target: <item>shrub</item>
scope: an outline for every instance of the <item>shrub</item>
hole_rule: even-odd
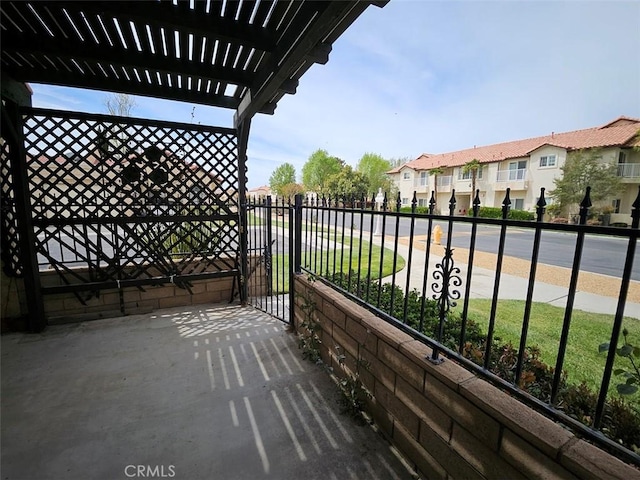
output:
[[[494,218],[498,219],[502,218],[502,207],[479,207],[478,217],[483,218]],[[531,212],[520,210],[510,210],[507,217],[508,219],[519,220],[535,220],[535,215]],[[469,209],[468,216],[473,216],[473,211]]]
[[[531,212],[522,210],[510,210],[508,216],[509,219],[518,220],[530,221],[535,219],[535,214]]]
[[[416,213],[421,214],[428,214],[429,212],[429,207],[425,206],[417,206],[416,209]],[[409,213],[413,212],[411,207],[406,207],[406,206],[400,208],[400,212],[403,213]]]
[[[640,452],[640,415],[626,402],[620,398],[614,397],[606,401],[601,427],[604,434],[617,442],[636,452]],[[583,382],[579,385],[570,385],[561,392],[559,406],[566,414],[588,426],[592,425],[599,396],[594,392]]]
[[[562,206],[558,203],[554,203],[552,204],[551,204],[546,207],[546,211],[550,216],[554,218],[559,216],[560,215],[562,211]]]

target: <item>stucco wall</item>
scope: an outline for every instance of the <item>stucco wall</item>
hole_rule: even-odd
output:
[[[300,306],[306,296],[316,304],[315,317],[321,327],[322,358],[339,375],[355,370],[357,358],[370,362],[369,369],[359,369],[362,380],[373,396],[368,405],[368,410],[382,431],[427,479],[561,478],[618,479],[638,478],[638,471],[603,451],[578,438],[561,426],[541,415],[449,360],[436,366],[425,359],[431,352],[428,347],[400,331],[320,282],[311,282],[302,276],[295,278],[296,300],[295,318],[298,329],[305,316]],[[335,345],[346,358],[344,367],[337,361]]]

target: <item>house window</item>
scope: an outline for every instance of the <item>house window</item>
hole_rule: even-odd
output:
[[[618,214],[620,213],[620,209],[621,201],[620,199],[616,199],[612,201],[612,206],[614,210],[613,213]]]
[[[420,175],[420,186],[427,186],[428,184],[428,172],[421,172]]]
[[[402,200],[402,205],[408,205],[409,203],[409,198],[405,197],[403,197]]]
[[[515,199],[514,202],[513,209],[516,210],[524,210],[524,199]]]
[[[626,153],[622,151],[619,152],[618,160],[618,164],[622,164],[626,163]]]
[[[460,168],[458,175],[458,179],[461,180],[471,180],[473,176],[472,171],[463,172],[463,168]],[[480,167],[475,171],[477,172],[476,177],[478,179],[482,179],[482,173],[483,169],[484,168]]]
[[[556,166],[556,155],[547,155],[545,156],[541,156],[539,166],[542,167],[552,167]]]
[[[427,207],[428,205],[428,200],[425,198],[419,198],[418,201],[418,206],[423,207]]]
[[[403,180],[409,180],[410,178],[410,173],[408,172],[403,172]]]
[[[526,171],[526,160],[523,161],[509,162],[509,180],[524,180]]]

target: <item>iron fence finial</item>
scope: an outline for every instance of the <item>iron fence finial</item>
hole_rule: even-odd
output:
[[[480,190],[476,188],[476,193],[472,204],[473,216],[476,217],[478,216],[481,203],[481,201],[479,197]]]
[[[579,223],[582,225],[586,224],[588,214],[589,210],[592,205],[591,199],[590,197],[591,187],[587,185],[585,195],[583,199],[580,203],[579,218],[580,216]]]
[[[452,216],[454,215],[456,203],[455,193],[455,189],[452,189],[452,194],[449,201],[449,215]]]
[[[545,188],[541,186],[540,192],[541,190],[540,196],[536,205],[536,209],[537,221],[540,222],[543,220],[543,217],[546,209],[545,208],[547,204],[545,197]]]
[[[506,188],[506,193],[504,199],[502,203],[502,219],[507,219],[510,208],[511,203],[510,196],[510,188]]]

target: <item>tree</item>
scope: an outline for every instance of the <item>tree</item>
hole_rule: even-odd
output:
[[[620,191],[621,185],[620,179],[617,175],[617,165],[612,163],[601,163],[601,151],[597,149],[575,151],[568,154],[564,164],[560,169],[563,176],[554,179],[555,189],[548,193],[560,205],[561,211],[575,208],[581,201],[585,194],[587,185],[591,187],[591,199],[593,203],[612,198]]]
[[[469,208],[472,209],[473,207],[473,203],[474,197],[476,190],[477,172],[483,167],[480,161],[474,158],[474,159],[464,164],[462,168],[462,172],[466,174],[471,172],[471,185],[472,183],[470,206]]]
[[[340,172],[329,177],[326,183],[326,193],[333,199],[340,199],[346,202],[352,198],[359,199],[366,195],[370,187],[366,176],[360,172],[354,171],[350,165],[345,165]]]
[[[369,153],[365,153],[359,161],[357,165],[356,170],[362,174],[367,178],[369,186],[368,194],[373,194],[377,193],[379,188],[383,188],[383,191],[389,192],[391,184],[389,177],[385,173],[392,169],[392,163],[377,154]]]
[[[284,187],[295,183],[296,177],[295,167],[289,163],[284,163],[276,168],[272,173],[269,180],[269,184],[272,191],[273,191],[279,196],[285,196]]]
[[[303,185],[296,183],[289,183],[281,187],[281,196],[284,198],[291,198],[298,194],[302,194],[306,192]]]
[[[434,178],[434,197],[437,207],[437,201],[438,193],[437,189],[438,183],[438,176],[443,174],[445,171],[446,167],[440,166],[441,167],[436,167],[429,170],[429,175],[432,175]]]
[[[137,106],[135,97],[122,93],[111,93],[105,98],[104,103],[110,115],[128,117],[130,117],[133,109]]]
[[[96,144],[99,156],[104,159],[111,157],[126,157],[129,152],[128,148],[129,138],[126,125],[120,124],[112,126],[106,130],[98,129],[97,133]],[[136,105],[135,97],[121,93],[111,93],[105,97],[104,104],[109,114],[115,116],[130,117],[132,112]]]
[[[391,165],[392,168],[398,167],[404,165],[414,159],[412,159],[408,157],[399,157],[395,158],[392,158],[388,160]]]
[[[312,153],[302,169],[302,177],[303,183],[306,189],[321,194],[326,194],[326,183],[329,177],[338,173],[344,165],[343,161],[336,157],[329,156],[326,150],[320,149]]]

